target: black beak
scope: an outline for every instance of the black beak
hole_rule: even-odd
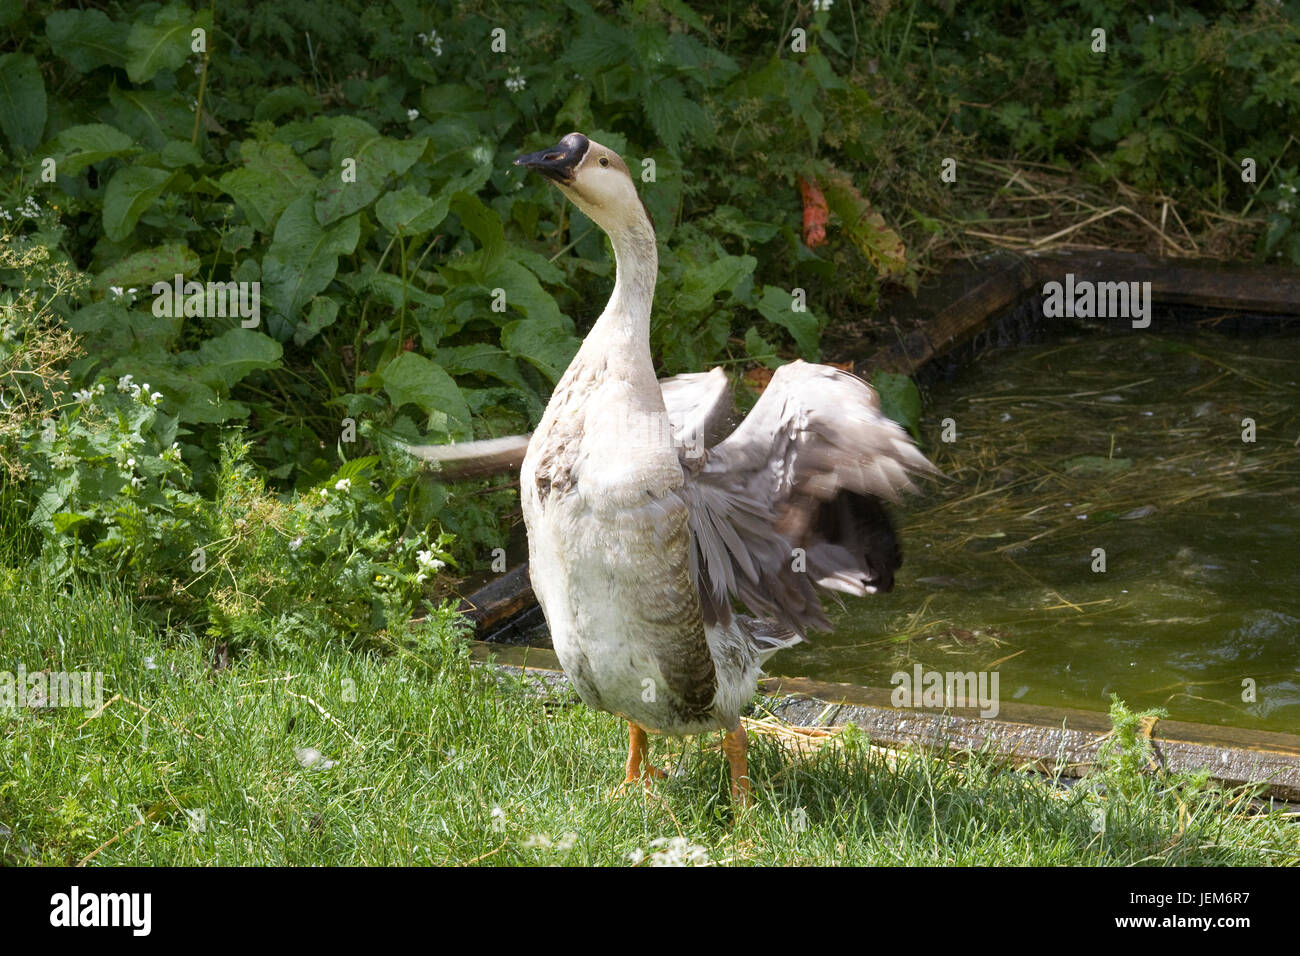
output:
[[[575,170],[585,155],[589,146],[589,139],[581,133],[574,132],[567,135],[554,146],[548,149],[521,156],[514,161],[514,165],[526,167],[535,170],[555,182],[567,185],[572,181]]]

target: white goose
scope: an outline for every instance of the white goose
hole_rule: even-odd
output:
[[[728,435],[731,395],[722,369],[657,381],[650,351],[650,314],[658,267],[655,232],[624,162],[615,152],[574,131],[550,149],[522,156],[514,162],[543,174],[611,238],[617,278],[610,301],[556,387],[523,460],[520,485],[533,587],[545,615],[558,659],[583,702],[629,721],[626,783],[663,775],[648,763],[647,732],[677,735],[723,730],[734,801],[752,802],[741,710],[754,695],[762,664],[773,652],[799,642],[808,629],[829,629],[816,587],[858,595],[889,590],[902,555],[880,497],[895,500],[910,484],[909,473],[935,471],[901,428],[881,415],[876,394],[864,380],[833,368],[796,361],[780,368],[748,416]],[[745,605],[754,618],[733,612],[733,599]]]

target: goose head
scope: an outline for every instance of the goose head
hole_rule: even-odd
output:
[[[515,165],[532,169],[545,176],[589,218],[609,234],[625,232],[641,223],[647,215],[625,162],[617,153],[577,131],[564,136],[554,147],[521,156],[514,161]]]

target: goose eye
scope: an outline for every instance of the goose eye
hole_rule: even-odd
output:
[[[601,157],[599,160],[599,164],[603,167],[609,167],[609,160],[605,157]]]

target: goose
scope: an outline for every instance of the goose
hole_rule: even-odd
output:
[[[733,428],[730,384],[722,368],[657,380],[650,348],[650,320],[658,263],[655,229],[622,157],[577,131],[550,148],[518,157],[514,164],[543,175],[610,237],[617,271],[611,298],[557,384],[523,456],[519,485],[533,584],[561,666],[584,704],[621,717],[629,725],[625,786],[665,776],[648,761],[648,734],[679,736],[722,730],[733,803],[749,806],[753,801],[742,712],[755,694],[763,663],[773,654],[805,640],[808,630],[830,630],[819,591],[861,595],[890,590],[903,556],[882,499],[896,502],[914,475],[936,472],[903,429],[883,415],[873,387],[850,372],[797,360],[779,367],[749,414]],[[499,456],[509,442],[484,447]]]

